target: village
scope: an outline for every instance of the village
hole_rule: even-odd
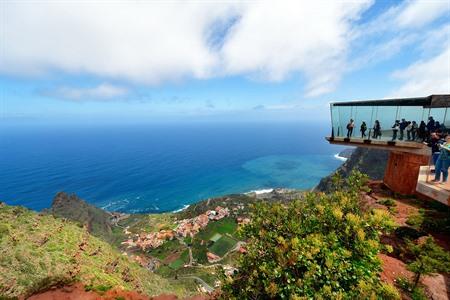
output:
[[[144,232],[135,235],[137,239],[130,238],[120,244],[125,245],[129,248],[138,247],[144,251],[148,249],[156,248],[162,245],[165,241],[174,239],[175,238],[179,238],[194,237],[199,231],[207,226],[210,221],[217,221],[230,215],[229,209],[219,206],[214,210],[209,210],[202,214],[190,219],[184,219],[176,222],[178,226],[173,230],[161,230],[157,232],[146,233]],[[125,227],[124,233],[129,236],[132,234]]]

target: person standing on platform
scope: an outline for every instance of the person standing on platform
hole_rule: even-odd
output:
[[[365,122],[363,121],[360,128],[361,136],[361,137],[363,140],[366,136],[367,126]]]
[[[397,139],[397,135],[400,127],[400,121],[398,120],[397,119],[392,127],[393,131],[392,141],[395,141]]]
[[[411,133],[413,142],[414,141],[416,141],[418,129],[418,123],[417,125],[416,121],[412,121],[411,127],[412,125]]]
[[[427,146],[431,148],[433,164],[436,166],[436,164],[440,154],[440,150],[439,145],[444,143],[444,140],[440,138],[440,137],[437,133],[433,132],[434,133],[431,133],[430,139],[428,142],[424,142]]]
[[[442,182],[444,185],[447,181],[448,177],[448,171],[450,164],[450,136],[446,136],[446,141],[443,145],[439,145],[440,151],[440,153],[436,163],[435,174],[435,178],[432,182],[436,183],[440,182],[441,176],[441,172],[442,174]]]
[[[347,138],[350,138],[352,136],[354,127],[355,126],[354,121],[353,119],[350,119],[349,123],[347,125]]]
[[[433,117],[431,115],[428,120],[428,122],[426,126],[428,133],[428,137],[430,136],[431,132],[433,132],[435,129],[435,121]]]
[[[403,140],[404,138],[404,132],[408,124],[406,120],[404,119],[402,119],[399,126],[400,134],[399,140]]]
[[[422,140],[423,143],[426,139],[426,125],[424,121],[421,121],[420,125],[418,129],[418,138]]]
[[[411,139],[412,127],[413,129],[412,124],[412,122],[408,121],[407,124],[406,129],[405,127],[407,135],[407,140],[410,141]]]
[[[381,126],[379,120],[376,120],[373,127],[373,136],[371,136],[375,139],[378,139],[379,136],[381,139]]]

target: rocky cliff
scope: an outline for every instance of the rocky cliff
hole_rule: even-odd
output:
[[[111,241],[112,237],[112,231],[111,216],[108,212],[89,204],[85,201],[81,199],[74,194],[70,195],[64,192],[59,192],[54,198],[49,212],[54,216],[72,220],[87,226],[89,232],[98,237],[102,238],[107,241]]]
[[[389,152],[384,150],[373,149],[363,148],[356,148],[346,162],[334,172],[328,176],[323,178],[314,190],[326,192],[330,190],[332,182],[332,177],[336,172],[340,174],[344,179],[350,174],[352,170],[356,169],[368,175],[371,179],[376,180],[380,180],[384,177],[384,173],[388,159]]]

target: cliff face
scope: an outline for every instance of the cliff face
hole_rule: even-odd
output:
[[[379,180],[383,179],[385,169],[387,164],[389,152],[384,150],[373,149],[363,148],[356,148],[353,152],[348,160],[340,167],[334,172],[328,176],[323,178],[315,189],[315,190],[325,192],[329,191],[331,187],[332,181],[332,176],[337,172],[344,178],[348,177],[352,170],[356,169],[368,175],[371,179],[375,180]]]

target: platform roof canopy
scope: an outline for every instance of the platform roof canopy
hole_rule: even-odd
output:
[[[369,136],[376,120],[380,122],[382,133],[380,138],[389,140],[392,135],[392,125],[398,120],[414,121],[419,125],[423,120],[426,124],[431,117],[445,127],[450,128],[450,95],[431,95],[427,97],[389,99],[354,101],[334,102],[330,103],[333,135],[337,137],[346,137],[347,133],[347,125],[351,118],[354,122],[355,126],[351,137],[358,138],[363,138],[360,130],[362,122],[365,122],[367,129],[366,135]]]
[[[427,97],[406,98],[390,99],[370,100],[338,102],[332,102],[331,105],[334,106],[421,106],[424,108],[435,108],[450,107],[450,94],[446,95],[431,95]]]

